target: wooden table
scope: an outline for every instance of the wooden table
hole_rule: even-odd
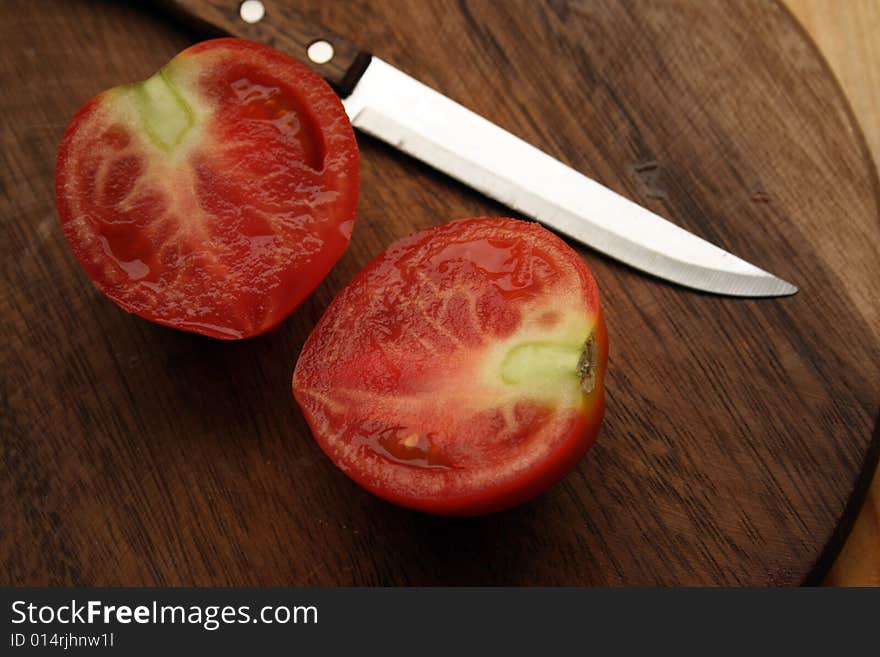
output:
[[[788,7],[812,36],[837,76],[861,125],[875,161],[880,161],[880,42],[875,38],[880,32],[880,4],[875,0],[787,0]],[[875,476],[863,509],[844,548],[825,580],[827,584],[844,586],[863,585],[880,586],[880,471]]]

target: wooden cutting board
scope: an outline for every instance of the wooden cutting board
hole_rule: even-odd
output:
[[[304,13],[629,197],[801,287],[797,297],[742,301],[698,294],[648,278],[587,249],[580,249],[599,281],[611,339],[607,418],[596,446],[573,473],[543,496],[513,511],[471,520],[436,519],[391,506],[357,489],[317,448],[290,394],[290,377],[302,343],[332,297],[370,258],[403,234],[453,218],[510,212],[370,138],[360,136],[363,172],[359,216],[351,248],[319,288],[276,332],[252,340],[227,344],[166,329],[125,314],[93,288],[65,244],[55,212],[52,184],[55,148],[65,125],[80,104],[103,88],[145,77],[199,36],[148,7],[112,2],[6,0],[0,7],[2,285],[2,385],[0,389],[0,559],[3,584],[108,585],[563,584],[798,584],[821,576],[846,534],[877,458],[880,397],[880,266],[877,177],[859,129],[827,66],[783,6],[771,2],[646,1],[628,2],[301,2]]]

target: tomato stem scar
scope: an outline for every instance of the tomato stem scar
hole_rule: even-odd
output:
[[[579,382],[581,391],[585,394],[590,393],[596,388],[599,352],[594,328],[583,345],[548,340],[542,341],[530,341],[519,343],[507,352],[501,364],[501,378],[504,383],[510,385],[520,385],[524,384],[541,388],[552,382],[571,381],[575,379]]]
[[[596,340],[596,332],[594,328],[585,342],[578,361],[577,370],[578,377],[580,381],[582,393],[588,394],[592,392],[596,386],[599,354],[599,351]]]

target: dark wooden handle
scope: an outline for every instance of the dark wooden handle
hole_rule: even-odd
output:
[[[342,97],[348,96],[369,64],[370,54],[321,26],[311,23],[281,1],[261,0],[264,12],[262,18],[250,24],[241,17],[242,0],[161,0],[159,4],[192,24],[215,33],[245,38],[260,42],[287,53],[308,66],[327,80]],[[319,41],[325,41],[332,46],[332,57],[324,63],[319,63],[309,56],[309,47]]]

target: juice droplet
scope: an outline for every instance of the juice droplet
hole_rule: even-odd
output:
[[[131,280],[139,280],[144,278],[150,274],[150,267],[140,259],[124,260],[117,257],[113,252],[107,239],[103,236],[99,236],[104,251],[107,256],[128,275]]]
[[[441,451],[436,443],[436,436],[430,432],[426,434],[406,427],[393,427],[374,434],[368,437],[366,442],[369,448],[386,459],[406,465],[424,468],[439,469],[449,469],[453,466]]]

